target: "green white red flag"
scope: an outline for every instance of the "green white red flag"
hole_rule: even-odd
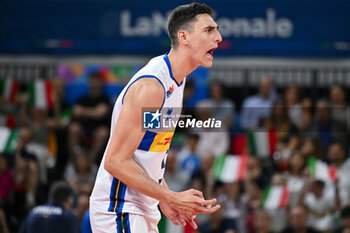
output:
[[[0,80],[0,93],[5,101],[12,103],[14,102],[19,89],[19,82],[11,78],[6,78],[8,79],[3,78],[1,79]]]
[[[328,164],[314,157],[310,157],[307,161],[307,165],[309,169],[310,173],[310,175],[318,179],[326,181],[330,181],[328,180],[334,181],[338,178],[337,174],[337,170],[335,166]]]
[[[215,158],[213,167],[214,173],[214,175],[216,179],[226,183],[230,183],[235,181],[239,181],[243,179],[246,171],[247,169],[247,164],[248,156],[224,155],[222,155]]]
[[[38,79],[40,80],[36,80],[33,82],[29,83],[28,88],[29,88],[30,98],[30,105],[31,107],[40,108],[49,108],[53,107],[52,89],[52,85],[50,81],[48,80],[44,80]]]
[[[272,156],[276,149],[277,140],[276,131],[272,129],[268,131],[250,132],[247,133],[248,145],[250,149],[250,154],[255,156],[262,157],[267,157]]]
[[[12,130],[6,127],[0,127],[0,153],[4,152],[7,153],[13,153],[15,149],[18,137],[18,131],[16,130]]]
[[[270,187],[265,189],[263,195],[263,205],[265,209],[272,209],[285,208],[288,206],[289,196],[289,191],[286,187],[280,186],[272,186]]]

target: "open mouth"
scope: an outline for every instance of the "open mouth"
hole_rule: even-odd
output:
[[[215,49],[214,48],[209,50],[208,49],[207,54],[208,54],[212,56]]]
[[[211,48],[213,49],[208,50],[206,54],[207,57],[211,59],[213,59],[213,53],[215,49],[216,48]]]

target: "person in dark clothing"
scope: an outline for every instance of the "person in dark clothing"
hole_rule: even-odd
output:
[[[349,233],[350,231],[350,206],[345,206],[341,211],[341,226],[334,231],[334,233]]]
[[[91,160],[98,163],[102,157],[103,153],[103,149],[106,145],[109,134],[108,123],[109,123],[108,116],[110,112],[109,100],[107,96],[103,94],[103,84],[100,75],[97,73],[92,73],[89,77],[89,94],[79,99],[76,105],[73,106],[72,111],[72,120],[68,127],[68,144],[70,155],[73,156],[78,152],[79,154],[79,146],[83,145],[84,147],[91,143]],[[88,143],[89,140],[93,142]]]
[[[290,225],[285,229],[281,232],[284,233],[318,233],[318,231],[312,230],[314,229],[308,227],[307,224],[307,209],[303,206],[299,205],[291,209],[289,217],[289,221]]]
[[[38,206],[32,209],[23,223],[20,229],[19,233],[63,233],[78,233],[79,231],[78,219],[68,210],[72,203],[73,197],[73,191],[70,186],[66,183],[62,181],[56,181],[52,186],[50,190],[49,197],[49,202],[46,204]]]

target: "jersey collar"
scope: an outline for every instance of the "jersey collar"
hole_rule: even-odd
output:
[[[178,83],[173,76],[172,70],[171,66],[170,61],[167,54],[165,54],[163,58],[167,65],[169,72],[170,76],[179,88],[183,83],[183,80],[179,85]]]

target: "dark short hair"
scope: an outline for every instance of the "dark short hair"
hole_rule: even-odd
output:
[[[195,2],[190,4],[184,5],[182,5],[174,9],[171,14],[168,21],[168,33],[171,40],[171,42],[172,46],[176,48],[178,44],[177,33],[180,30],[191,30],[191,24],[195,19],[197,15],[202,14],[208,14],[212,16],[213,12],[213,10],[205,4],[201,4]]]
[[[71,187],[64,181],[58,181],[54,183],[53,183],[50,189],[49,194],[49,200],[57,204],[62,204],[66,201],[67,201],[69,197],[71,197],[74,193]]]

